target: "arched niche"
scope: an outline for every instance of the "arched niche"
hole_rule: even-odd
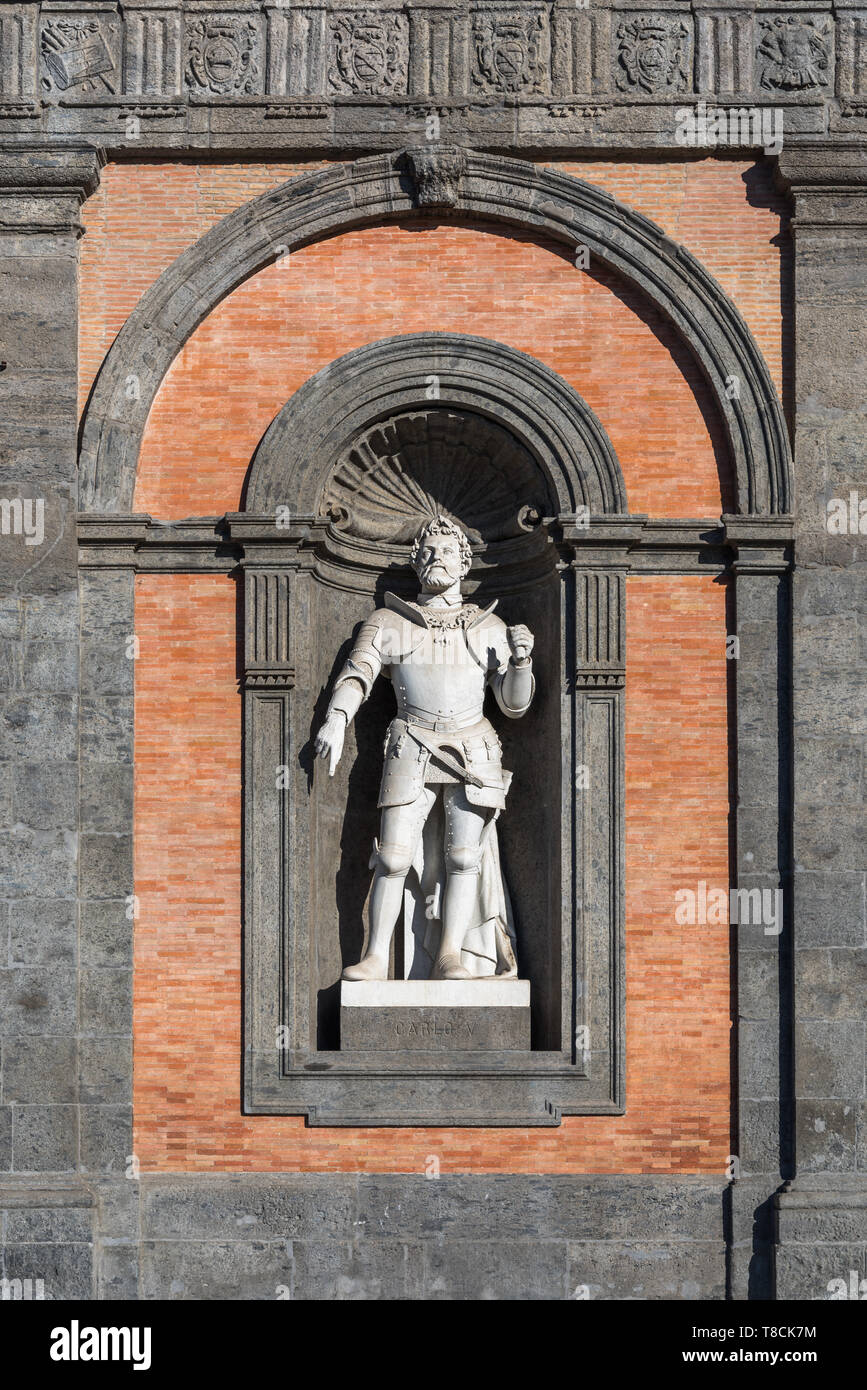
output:
[[[618,1111],[622,1106],[624,565],[617,547],[584,555],[575,542],[587,534],[590,515],[624,521],[627,505],[620,467],[603,427],[573,388],[541,363],[500,343],[459,335],[424,334],[388,339],[353,351],[310,379],[275,418],[254,455],[245,491],[246,510],[230,519],[232,534],[243,541],[245,581],[245,908],[247,1016],[247,1103],[254,1110],[306,1114],[312,1123],[556,1123],[561,1113]],[[522,721],[496,720],[514,782],[500,828],[504,863],[516,913],[521,973],[532,981],[532,1049],[525,1053],[357,1053],[340,1047],[337,1000],[340,971],[361,952],[383,739],[395,702],[385,681],[359,714],[334,779],[313,763],[312,738],[354,631],[388,589],[414,597],[408,545],[426,518],[441,510],[466,528],[475,552],[465,592],[498,604],[505,620],[527,622],[536,635],[537,700]],[[288,1045],[275,1054],[275,1035]]]

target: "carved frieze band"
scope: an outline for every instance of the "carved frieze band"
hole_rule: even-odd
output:
[[[566,116],[594,108],[576,107],[569,98],[601,99],[607,104],[671,102],[701,95],[820,104],[834,96],[855,106],[867,93],[867,7],[832,11],[828,2],[755,5],[662,3],[652,8],[601,2],[456,0],[434,6],[407,0],[364,7],[345,2],[282,4],[241,0],[234,6],[164,0],[8,3],[0,11],[0,117],[18,117],[46,106],[133,105],[141,115],[169,116],[189,105],[261,104],[274,114],[296,102],[307,120],[327,115],[330,102],[411,102],[424,98],[474,104],[551,103],[551,113]]]

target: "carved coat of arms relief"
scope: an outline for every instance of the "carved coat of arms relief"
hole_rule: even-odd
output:
[[[691,56],[691,35],[688,26],[677,18],[661,16],[648,16],[635,18],[618,26],[617,85],[623,91],[641,91],[654,95],[684,91],[688,87]]]
[[[406,93],[409,53],[408,21],[405,15],[396,11],[380,12],[357,10],[332,16],[328,76],[331,89],[345,95],[386,96]]]
[[[238,16],[224,16],[212,15],[193,20],[187,30],[185,74],[187,85],[191,90],[216,95],[250,94],[258,91],[261,67],[260,38],[258,26],[254,21]]]
[[[527,11],[515,10],[484,12],[475,16],[473,27],[473,62],[472,75],[474,83],[488,94],[503,93],[548,94],[550,86],[550,39],[547,13],[542,10]]]

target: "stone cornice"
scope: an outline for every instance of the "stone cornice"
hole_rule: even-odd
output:
[[[78,213],[83,201],[95,191],[104,159],[102,151],[92,148],[71,148],[31,146],[25,149],[5,148],[0,153],[0,231],[21,233],[55,232],[69,230],[79,233]]]
[[[790,517],[771,518],[730,515],[722,517],[726,549],[732,558],[731,565],[734,574],[763,574],[782,573],[792,567],[794,543],[794,520]]]
[[[811,141],[797,147],[784,149],[777,160],[776,179],[779,187],[793,196],[795,207],[795,229],[827,226],[837,231],[846,226],[860,227],[867,223],[867,141],[838,143]]]
[[[783,151],[779,157],[778,166],[785,186],[795,188],[798,193],[813,188],[821,192],[867,187],[867,142],[841,142],[811,141],[800,144],[796,149]]]
[[[295,516],[291,530],[276,524],[275,518],[243,513],[161,522],[146,514],[80,513],[78,520],[79,562],[83,568],[128,568],[140,572],[228,572],[243,564],[248,546],[261,563],[265,554],[273,564],[307,564],[312,552],[326,544],[328,533],[340,537],[326,517]],[[793,543],[793,523],[790,518],[727,516],[717,519],[659,519],[640,515],[592,516],[589,525],[571,525],[565,516],[547,525],[557,544],[573,554],[575,565],[612,565],[635,572],[722,572],[731,567],[737,572],[778,572],[790,568]],[[384,559],[401,559],[400,547],[391,547]],[[384,553],[377,552],[380,566]]]

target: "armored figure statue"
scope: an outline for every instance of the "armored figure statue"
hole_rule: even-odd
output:
[[[483,608],[462,600],[460,584],[470,567],[472,550],[461,528],[438,515],[420,531],[410,555],[422,589],[414,603],[389,594],[362,626],[349,657],[337,678],[324,722],[315,738],[315,753],[329,760],[331,776],[341,755],[346,729],[381,672],[391,678],[398,709],[388,731],[379,800],[381,827],[371,863],[375,870],[370,898],[368,947],[362,961],[343,970],[346,980],[386,980],[392,934],[403,909],[408,876],[412,874],[417,896],[426,904],[426,951],[434,962],[432,978],[466,979],[487,975],[517,975],[509,895],[500,868],[495,822],[504,807],[511,774],[503,770],[500,740],[482,709],[488,685],[502,713],[513,719],[525,714],[533,698],[532,635],[524,625],[509,627],[494,613],[495,603]]]

